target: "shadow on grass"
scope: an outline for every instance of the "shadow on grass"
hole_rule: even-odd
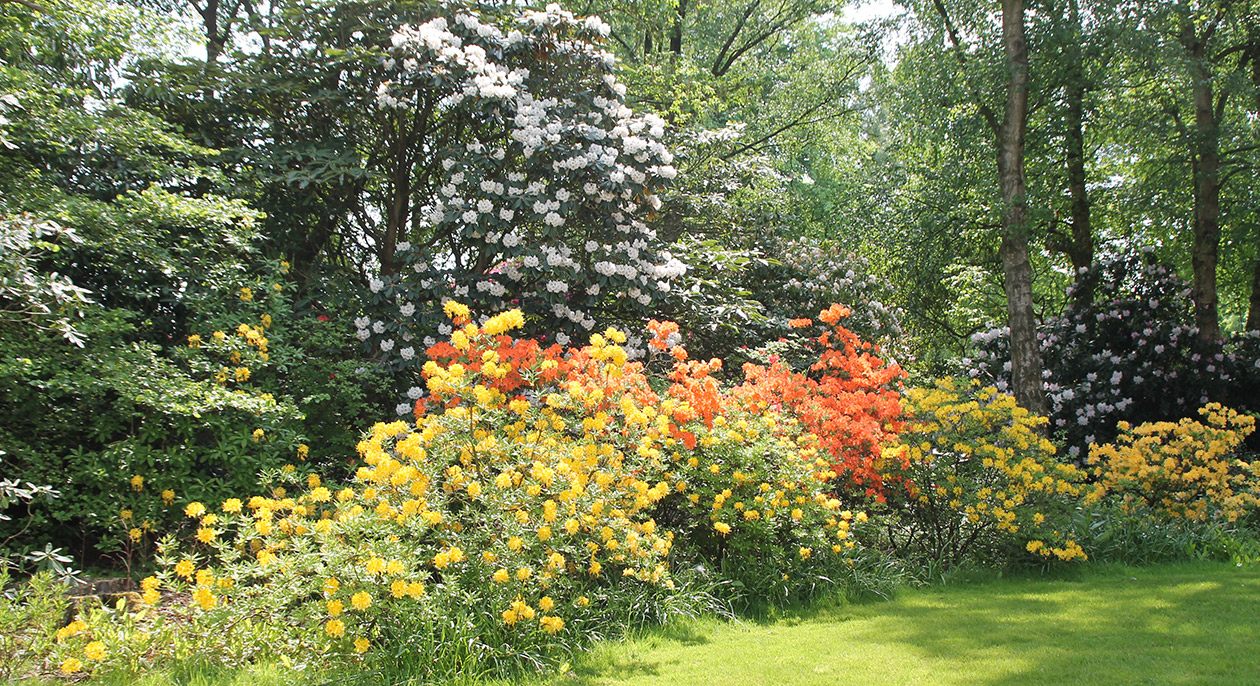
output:
[[[1222,565],[1189,565],[1139,569],[1115,568],[1078,572],[1055,578],[979,578],[966,583],[906,592],[892,603],[824,603],[731,626],[718,624],[673,626],[643,634],[619,650],[598,651],[566,677],[552,683],[580,686],[627,683],[729,684],[957,684],[1003,686],[1082,684],[1252,685],[1260,682],[1260,636],[1254,621],[1260,614],[1260,568],[1235,568]]]
[[[1183,570],[1133,571],[1132,575],[1090,580],[1056,581],[1043,584],[1003,582],[924,593],[912,601],[885,607],[879,633],[883,640],[899,642],[933,661],[950,662],[968,654],[981,658],[994,651],[1020,655],[1006,674],[993,674],[970,683],[1004,686],[1080,681],[1082,671],[1094,673],[1100,683],[1202,684],[1255,683],[1260,680],[1260,633],[1255,630],[1255,618],[1260,615],[1260,569],[1232,570],[1206,575],[1201,567]]]

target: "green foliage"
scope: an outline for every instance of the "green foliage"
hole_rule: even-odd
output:
[[[1142,567],[1161,563],[1203,560],[1250,564],[1260,561],[1260,537],[1257,533],[1254,521],[1233,522],[1217,519],[1200,522],[1162,517],[1144,508],[1122,504],[1118,498],[1107,498],[1084,508],[1072,519],[1072,534],[1090,554],[1091,560],[1104,564],[1120,564]]]
[[[160,492],[172,488],[180,499],[205,497],[253,486],[259,466],[279,464],[295,454],[300,417],[291,402],[278,402],[257,392],[236,393],[186,371],[160,355],[158,346],[133,339],[136,328],[118,313],[95,313],[84,321],[85,348],[78,349],[38,331],[6,332],[0,342],[6,354],[0,377],[7,410],[0,424],[0,444],[10,456],[10,467],[25,480],[54,485],[63,496],[34,510],[26,537],[53,541],[85,556],[134,542],[126,533],[133,528],[148,533],[176,522]],[[256,442],[251,433],[258,428],[268,433],[267,441]],[[131,488],[135,475],[146,479],[140,489]],[[119,518],[121,510],[130,510],[133,517]]]
[[[77,312],[77,307],[89,303],[90,292],[74,285],[71,280],[55,273],[41,273],[35,266],[41,257],[61,249],[61,243],[72,244],[80,241],[72,230],[24,215],[11,218],[0,217],[0,287],[0,326],[27,325],[60,332],[68,341],[81,346],[82,340],[73,327],[72,318]]]
[[[62,624],[65,613],[65,586],[51,573],[37,574],[21,585],[10,590],[11,575],[6,567],[0,567],[0,629],[0,678],[11,679],[37,669],[42,665],[45,656],[54,649],[57,630]]]

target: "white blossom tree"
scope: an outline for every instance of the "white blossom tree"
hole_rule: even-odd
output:
[[[423,349],[451,330],[441,314],[441,302],[456,298],[483,315],[519,306],[532,321],[535,333],[553,333],[558,343],[617,320],[639,319],[687,268],[665,250],[646,222],[660,206],[657,190],[676,174],[671,154],[662,143],[665,123],[655,115],[637,116],[625,105],[625,88],[615,77],[616,59],[602,47],[610,28],[597,17],[581,19],[553,4],[544,11],[527,11],[506,20],[483,16],[468,8],[454,8],[418,26],[403,27],[394,34],[392,52],[383,65],[392,76],[376,92],[381,116],[389,117],[399,159],[385,244],[377,247],[382,272],[371,280],[374,316],[357,319],[359,337],[373,346],[396,372],[413,370],[423,362]]]

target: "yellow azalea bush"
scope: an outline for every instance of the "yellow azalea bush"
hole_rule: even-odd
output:
[[[416,402],[414,420],[373,425],[358,445],[360,463],[346,486],[289,468],[265,472],[266,493],[184,504],[189,540],[163,539],[158,572],[142,581],[138,601],[147,611],[182,596],[185,631],[200,635],[205,656],[234,660],[297,654],[316,664],[373,664],[404,656],[433,674],[556,661],[593,638],[712,603],[714,591],[747,600],[779,602],[844,582],[861,556],[853,537],[867,516],[834,498],[836,473],[803,422],[748,394],[727,393],[714,376],[721,362],[691,362],[677,345],[669,385],[654,390],[641,363],[628,361],[624,333],[611,329],[591,336],[588,346],[566,349],[508,335],[524,323],[520,311],[508,311],[476,325],[467,307],[451,301],[444,308],[454,327],[449,341],[430,347],[423,369],[428,395]],[[77,659],[79,669],[105,672],[124,651],[101,639],[102,659],[94,661],[82,640],[56,657]]]
[[[817,457],[818,439],[803,429],[799,420],[771,412],[742,410],[732,404],[708,426],[694,425],[694,448],[688,435],[665,447],[671,455],[672,492],[657,509],[663,525],[680,532],[680,553],[722,579],[724,595],[746,602],[778,602],[806,597],[821,589],[839,585],[862,552],[855,544],[854,530],[868,520],[866,513],[845,506],[831,494],[836,473],[827,461]]]
[[[1236,455],[1245,438],[1255,430],[1255,418],[1225,407],[1218,403],[1212,403],[1198,410],[1204,421],[1184,418],[1177,422],[1147,422],[1134,427],[1125,422],[1119,423],[1119,435],[1115,443],[1090,446],[1088,459],[1100,487],[1090,496],[1094,501],[1112,493],[1121,498],[1121,506],[1127,511],[1142,510],[1163,519],[1203,522],[1216,516],[1233,522],[1260,505],[1260,461],[1244,461]]]
[[[653,394],[615,341],[624,337],[611,330],[582,349],[541,351],[533,341],[515,341],[504,334],[522,323],[516,310],[472,326],[467,309],[452,302],[446,309],[459,327],[425,367],[430,396],[419,403],[415,423],[376,424],[358,447],[363,462],[350,486],[336,489],[309,478],[303,489],[188,509],[207,534],[185,549],[167,548],[161,586],[189,591],[203,622],[225,623],[272,606],[290,608],[288,640],[323,658],[375,657],[383,646],[448,664],[459,655],[491,663],[540,662],[554,646],[573,645],[646,614],[665,612],[679,595],[666,561],[675,537],[655,522],[652,508],[675,487],[667,481],[656,411],[642,402]]]
[[[1084,494],[1084,472],[1056,459],[1055,446],[1038,432],[1047,421],[1017,406],[1014,397],[972,382],[944,378],[931,387],[908,390],[903,400],[907,423],[899,444],[885,450],[877,466],[885,482],[887,503],[897,522],[888,529],[893,544],[905,554],[920,555],[946,568],[961,562],[973,553],[1006,555],[1022,550],[1044,560],[1070,561],[1087,559],[1085,551],[1069,534],[1069,515]]]

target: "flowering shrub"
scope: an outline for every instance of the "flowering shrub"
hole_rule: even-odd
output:
[[[674,452],[675,489],[656,509],[664,526],[680,532],[681,555],[699,561],[702,571],[712,567],[717,578],[729,583],[723,592],[740,601],[773,602],[808,596],[822,588],[839,584],[858,551],[851,533],[867,518],[865,512],[848,510],[829,492],[836,474],[824,459],[807,459],[816,443],[795,419],[770,413],[729,410],[715,418],[712,427],[696,425],[694,434],[679,429],[681,445],[695,447]]]
[[[832,495],[837,471],[819,452],[820,438],[806,429],[807,424],[782,407],[759,400],[747,384],[726,393],[713,375],[723,366],[717,358],[706,362],[689,360],[676,323],[651,321],[651,349],[668,353],[675,360],[665,401],[659,406],[669,420],[666,446],[673,446],[672,460],[677,479],[674,491],[658,508],[663,524],[680,532],[684,554],[714,567],[719,578],[729,583],[728,593],[738,599],[771,602],[809,595],[823,587],[837,584],[843,567],[854,565],[855,542],[849,536],[855,522],[866,522],[866,513],[842,510],[842,502]]]
[[[1063,315],[1043,321],[1038,332],[1044,362],[1051,428],[1061,435],[1073,460],[1083,465],[1090,444],[1113,440],[1118,420],[1141,422],[1181,417],[1210,400],[1234,400],[1244,404],[1254,402],[1252,390],[1260,379],[1260,358],[1250,336],[1223,347],[1204,344],[1192,324],[1190,286],[1172,270],[1154,263],[1148,254],[1122,254],[1080,275],[1074,289],[1091,288],[1097,295],[1087,307],[1069,306]],[[963,359],[968,375],[993,379],[1000,391],[1009,388],[1008,332],[1001,329],[975,335],[972,341],[979,347],[975,360]]]
[[[877,349],[841,325],[841,320],[851,315],[849,308],[834,304],[819,314],[824,331],[811,341],[818,358],[805,373],[796,372],[780,359],[765,367],[750,363],[744,367],[746,381],[733,392],[746,406],[771,408],[798,417],[817,443],[814,447],[840,476],[839,489],[857,491],[877,499],[882,498],[882,477],[874,467],[884,444],[893,439],[900,428],[901,408],[896,384],[903,375],[900,366],[887,364],[876,355]],[[790,323],[795,328],[815,327],[812,320],[798,318]]]
[[[978,383],[945,379],[928,389],[910,389],[906,394],[907,423],[898,446],[886,449],[876,468],[886,483],[887,505],[898,521],[888,532],[902,553],[920,555],[945,567],[959,563],[977,549],[1003,556],[1021,548],[1041,559],[1069,561],[1087,558],[1081,546],[1067,535],[1067,515],[1080,498],[1085,474],[1076,467],[1056,461],[1054,445],[1037,432],[1047,422],[1017,406],[1013,397],[990,387],[979,388]]]
[[[526,11],[506,23],[454,5],[428,22],[396,31],[386,66],[393,78],[380,85],[377,101],[383,116],[425,119],[436,145],[425,152],[433,196],[420,200],[409,235],[398,237],[395,272],[372,278],[373,314],[357,320],[358,334],[395,372],[419,369],[423,350],[451,332],[441,313],[424,305],[454,297],[487,314],[518,307],[540,331],[553,332],[559,344],[595,330],[596,317],[624,315],[636,320],[686,267],[668,253],[642,219],[660,207],[657,189],[676,174],[672,155],[660,142],[666,124],[656,115],[635,116],[625,104],[625,88],[614,76],[615,57],[602,48],[610,28],[596,16],[582,21],[553,3],[543,11]],[[643,352],[630,340],[629,354]]]
[[[819,312],[833,303],[841,303],[851,311],[845,325],[864,340],[877,343],[885,350],[899,342],[902,334],[900,309],[888,304],[892,296],[888,284],[873,274],[869,260],[815,239],[801,237],[775,241],[765,246],[764,254],[777,263],[752,269],[750,288],[765,307],[768,318],[760,343],[785,335],[791,320],[803,312]]]
[[[833,303],[842,303],[852,311],[845,325],[864,340],[878,343],[885,353],[908,357],[900,327],[901,310],[886,304],[891,296],[887,283],[873,276],[867,259],[840,250],[819,240],[807,238],[765,238],[751,249],[735,248],[724,242],[683,236],[670,247],[688,266],[688,270],[664,299],[667,310],[691,332],[689,349],[731,361],[744,357],[765,364],[769,354],[776,354],[799,370],[811,362],[809,352],[793,347],[791,321],[802,313],[819,312]]]
[[[1089,464],[1093,465],[1099,488],[1091,497],[1098,499],[1109,493],[1119,495],[1124,509],[1144,509],[1164,519],[1182,519],[1199,522],[1218,516],[1233,522],[1260,505],[1260,462],[1247,462],[1235,457],[1236,451],[1255,428],[1255,418],[1213,403],[1198,410],[1206,423],[1184,418],[1177,422],[1149,422],[1135,426],[1121,421],[1117,442],[1090,446]]]
[[[772,600],[798,596],[841,581],[858,553],[851,532],[867,518],[829,493],[836,474],[805,423],[751,397],[727,394],[712,375],[721,363],[689,361],[674,324],[653,323],[653,348],[669,351],[675,362],[665,394],[654,392],[640,362],[629,362],[623,334],[610,328],[580,348],[546,347],[507,334],[523,325],[523,313],[514,309],[475,325],[468,307],[450,301],[443,307],[455,328],[449,342],[433,346],[423,370],[429,394],[415,404],[415,423],[376,424],[359,445],[362,462],[349,486],[339,487],[293,469],[270,471],[266,495],[187,504],[182,510],[197,533],[187,544],[163,543],[160,573],[142,582],[141,602],[157,605],[166,590],[191,596],[190,630],[212,635],[245,632],[248,655],[215,643],[232,660],[264,653],[303,654],[322,662],[392,660],[404,653],[437,671],[461,669],[469,659],[495,666],[544,663],[594,636],[688,608],[694,598],[676,579],[699,563],[717,586],[738,597]],[[78,659],[77,669],[109,670],[113,648],[106,643],[101,661],[67,649],[56,660]]]

